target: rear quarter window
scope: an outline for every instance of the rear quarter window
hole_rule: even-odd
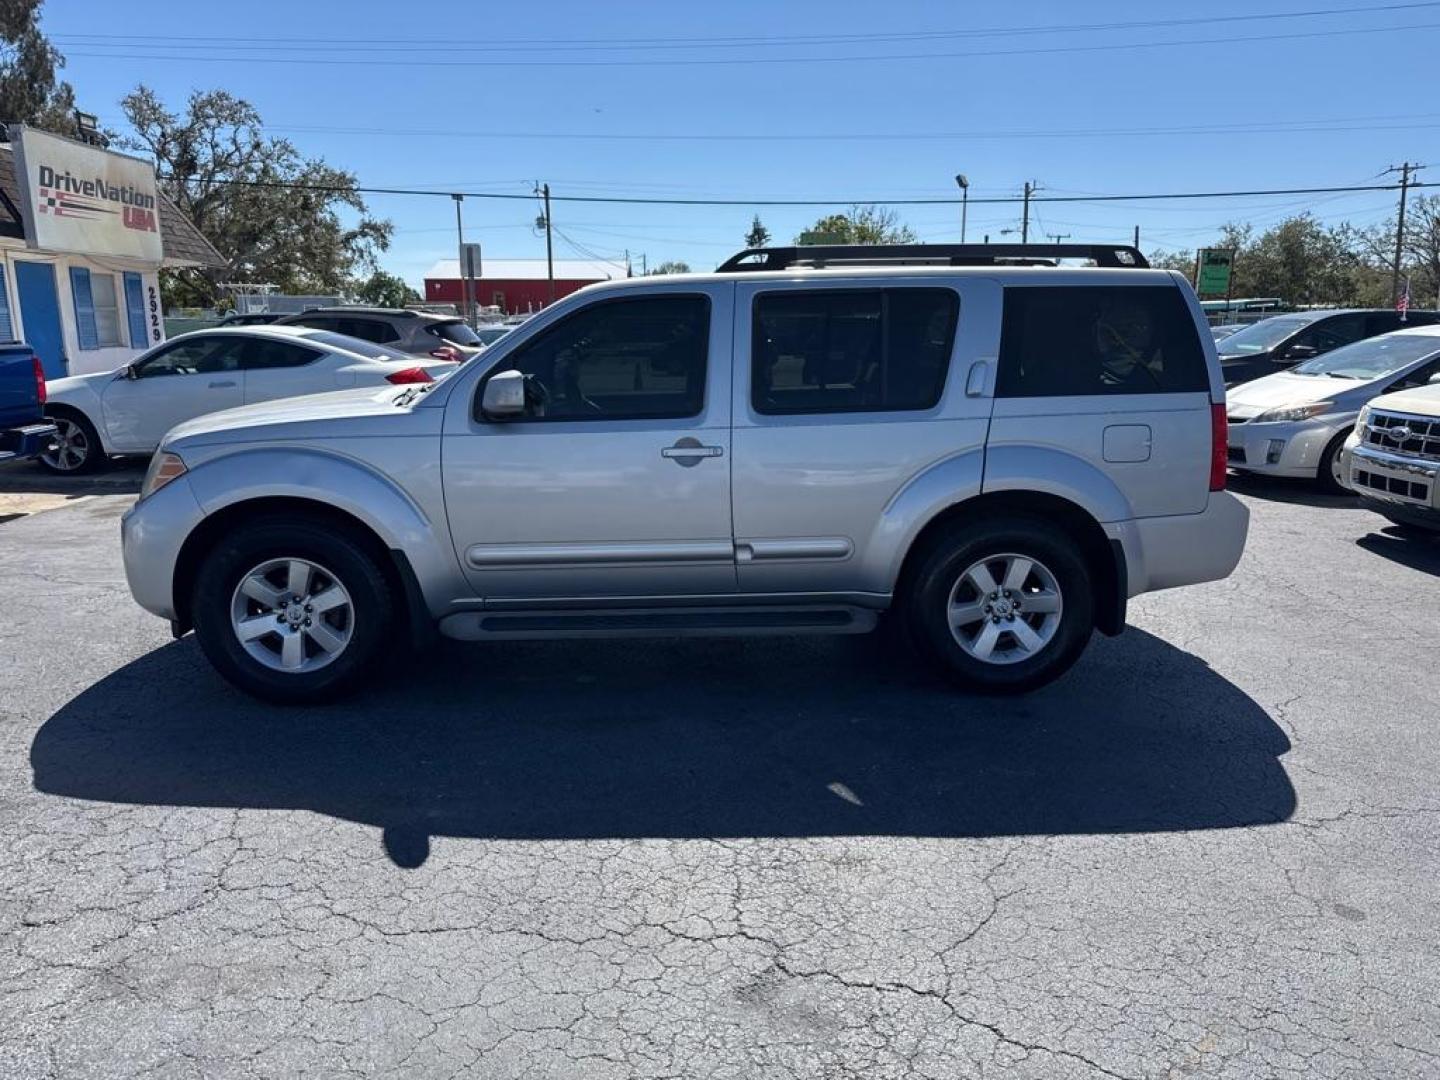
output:
[[[1175,393],[1207,391],[1210,385],[1204,350],[1191,311],[1179,289],[1169,286],[1019,286],[1006,288],[996,396],[1019,397]]]

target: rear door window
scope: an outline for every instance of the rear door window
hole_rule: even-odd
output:
[[[773,415],[930,409],[939,402],[946,378],[958,317],[959,300],[954,290],[929,288],[779,291],[755,297],[752,344],[752,406],[757,413]]]
[[[335,328],[339,333],[375,343],[382,344],[399,340],[400,336],[386,320],[345,317],[341,317],[336,322]]]
[[[1003,398],[1199,392],[1209,390],[1209,375],[1196,324],[1181,292],[1172,286],[1021,286],[1006,288],[996,394]]]
[[[300,367],[313,361],[322,354],[316,350],[276,339],[259,337],[246,340],[240,351],[241,367],[246,370],[259,370]]]
[[[430,334],[446,342],[467,347],[475,347],[483,344],[482,340],[470,326],[461,320],[433,324],[426,329]]]

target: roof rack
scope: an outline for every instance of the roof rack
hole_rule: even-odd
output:
[[[947,265],[952,266],[1024,265],[1055,265],[1060,258],[1092,259],[1096,266],[1111,268],[1148,268],[1148,262],[1138,249],[1130,245],[1073,244],[906,244],[902,245],[812,245],[747,249],[729,258],[716,269],[720,273],[785,270],[798,267]]]

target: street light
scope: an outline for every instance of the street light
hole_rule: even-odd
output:
[[[967,177],[963,174],[956,174],[955,180],[962,192],[961,244],[965,243],[968,205],[968,194],[969,182]]]

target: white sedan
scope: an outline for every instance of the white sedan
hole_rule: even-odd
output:
[[[42,465],[58,473],[80,473],[100,467],[109,456],[151,454],[171,428],[194,417],[251,403],[350,388],[432,381],[455,369],[454,363],[422,360],[373,343],[331,332],[303,327],[247,326],[199,331],[183,335],[155,347],[117,371],[69,377],[48,382],[46,413],[57,424],[57,440],[41,458]]]

